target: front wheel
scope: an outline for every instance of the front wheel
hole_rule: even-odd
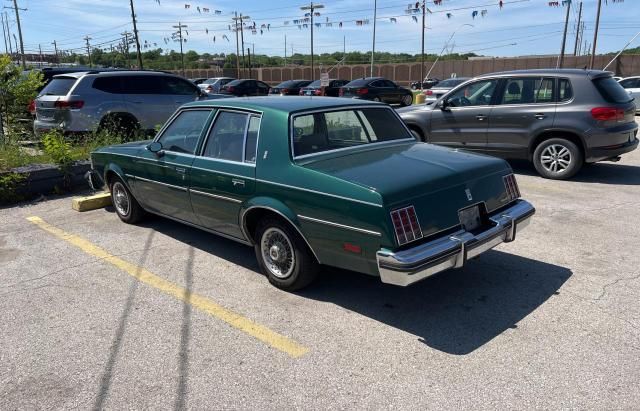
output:
[[[270,283],[283,290],[292,291],[306,287],[316,278],[318,271],[318,264],[303,240],[297,232],[286,223],[278,219],[268,218],[259,223],[256,232],[256,243],[254,247],[259,266],[266,275]]]
[[[413,96],[407,95],[406,95],[402,97],[401,104],[403,106],[409,106],[412,104],[413,100]]]
[[[110,184],[110,188],[112,203],[119,218],[124,222],[130,224],[134,224],[143,219],[145,212],[122,181],[118,177]]]
[[[568,140],[561,138],[552,138],[541,143],[537,146],[534,152],[533,157],[534,166],[540,175],[546,178],[559,180],[571,178],[582,168],[584,160],[582,153],[579,147],[574,143]]]

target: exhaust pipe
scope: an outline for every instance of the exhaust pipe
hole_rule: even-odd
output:
[[[621,156],[614,156],[616,157],[612,157],[605,160],[603,161],[618,162],[621,160]]]

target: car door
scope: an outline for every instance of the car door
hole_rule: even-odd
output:
[[[493,108],[488,119],[487,142],[487,151],[491,154],[507,158],[528,158],[528,152],[531,139],[542,132],[552,128],[556,113],[556,91],[554,78],[548,77],[513,77],[503,79],[497,97],[497,103]]]
[[[255,191],[255,169],[257,142],[261,118],[260,114],[224,109],[220,109],[216,114],[200,153],[193,162],[190,184],[190,194],[192,207],[200,225],[216,232],[236,238],[244,238],[240,225],[239,218],[241,206]]]
[[[620,80],[620,84],[632,97],[636,99],[636,105],[640,105],[640,78],[630,78],[626,79]]]
[[[127,75],[123,76],[123,98],[125,105],[130,113],[134,115],[143,129],[152,129],[158,125],[164,124],[174,110],[167,113],[167,102],[163,96],[163,85],[159,76],[150,74],[142,75]]]
[[[403,88],[399,87],[398,85],[393,82],[389,80],[384,80],[384,85],[390,89],[390,95],[393,103],[400,103],[402,99],[406,94]]]
[[[257,89],[257,95],[268,95],[270,86],[265,83],[260,81],[255,81]]]
[[[488,120],[491,113],[493,99],[498,83],[498,79],[482,79],[465,85],[452,91],[439,100],[431,113],[431,119],[428,132],[428,142],[446,146],[476,150],[485,150],[487,139]]]
[[[197,222],[191,206],[188,190],[195,150],[211,115],[212,109],[186,109],[179,111],[159,134],[155,140],[163,145],[160,152],[154,153],[146,149],[142,150],[136,162],[138,173],[134,178],[135,189],[144,208],[171,218],[193,223]]]

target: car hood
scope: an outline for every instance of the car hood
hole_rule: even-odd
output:
[[[383,201],[383,206],[389,210],[414,204],[425,236],[458,225],[458,210],[476,203],[484,203],[489,212],[504,206],[507,201],[503,177],[511,172],[511,168],[504,160],[445,148],[423,143],[411,142],[371,149],[361,149],[357,151],[307,163],[305,167],[363,186],[380,194]]]
[[[108,146],[97,149],[94,152],[98,153],[103,152],[132,153],[135,152],[139,149],[145,147],[150,144],[152,140],[144,140],[142,141],[138,141]]]
[[[415,105],[416,104],[409,106],[395,109],[400,114],[413,113],[423,111],[429,111],[433,110],[434,106],[433,104],[421,104]]]

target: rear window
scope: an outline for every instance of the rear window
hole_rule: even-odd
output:
[[[611,77],[601,77],[593,80],[594,85],[601,95],[607,102],[614,103],[627,103],[633,100],[632,99],[625,89],[614,79]]]
[[[70,90],[77,80],[76,78],[68,77],[62,77],[60,78],[55,78],[42,90],[41,95],[51,95],[62,96],[67,95]]]
[[[433,87],[441,87],[445,88],[454,87],[462,83],[468,79],[448,79],[439,82]]]
[[[373,143],[412,138],[402,123],[390,109],[383,108],[359,109],[342,110],[296,115],[293,120],[293,155],[296,157]]]

